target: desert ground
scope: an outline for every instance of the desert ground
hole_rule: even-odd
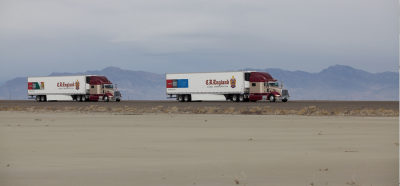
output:
[[[123,108],[127,107],[137,109],[150,109],[155,107],[162,106],[165,108],[172,107],[184,108],[215,107],[221,109],[225,109],[234,108],[238,110],[243,108],[264,107],[269,107],[272,109],[299,110],[307,107],[314,106],[319,109],[330,111],[343,111],[350,110],[354,111],[359,110],[376,110],[381,109],[399,111],[399,101],[312,101],[308,100],[304,101],[294,100],[290,100],[287,102],[278,101],[274,102],[265,101],[249,102],[214,101],[192,102],[179,102],[175,100],[162,101],[150,100],[123,100],[120,102],[111,101],[107,102],[102,101],[94,102],[59,101],[55,102],[38,102],[34,100],[0,100],[0,108],[21,107],[19,108],[29,107],[50,107],[54,109],[58,109],[68,107],[82,108],[91,106],[92,105],[97,105],[101,107]]]
[[[76,113],[89,113],[98,112],[112,114],[141,114],[150,113],[157,114],[161,113],[168,114],[222,114],[245,115],[296,115],[319,116],[338,116],[361,117],[399,117],[399,101],[305,101],[271,102],[267,101],[251,102],[210,101],[198,102],[159,101],[136,101],[106,102],[102,101],[96,102],[80,102],[70,101],[48,102],[37,102],[33,100],[9,100],[11,101],[0,100],[0,111],[15,111],[33,113],[46,113],[50,112],[61,113],[69,112]]]
[[[285,115],[235,115],[213,114],[144,114],[130,115],[91,113],[87,114],[67,113],[27,113],[11,111],[0,111],[0,185],[34,185],[47,186],[94,185],[98,186],[121,185],[244,185],[327,185],[394,186],[399,184],[399,117],[328,117]]]

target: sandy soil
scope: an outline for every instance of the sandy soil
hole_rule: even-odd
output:
[[[345,185],[352,182],[364,186],[399,185],[399,143],[399,117],[383,117],[353,118],[339,117],[236,115],[170,115],[166,114],[130,115],[74,114],[41,114],[10,112],[0,112],[0,185],[31,185],[50,186],[59,185],[63,186],[80,185],[174,185],[301,185]],[[240,184],[234,183],[236,178]]]

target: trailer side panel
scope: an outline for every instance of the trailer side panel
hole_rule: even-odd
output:
[[[166,74],[166,90],[167,94],[240,94],[244,92],[245,84],[243,71],[237,71],[233,72],[224,72],[202,73],[184,73],[170,74]]]

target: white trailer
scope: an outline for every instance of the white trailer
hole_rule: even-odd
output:
[[[254,102],[258,100],[269,100],[274,103],[276,99],[285,102],[290,98],[287,90],[279,86],[276,79],[273,79],[271,75],[265,72],[245,71],[227,71],[225,72],[213,72],[191,73],[166,73],[166,94],[170,96],[170,98],[175,98],[181,102],[211,100],[228,100],[245,102],[250,101]]]
[[[27,77],[28,83],[28,96],[35,96],[37,101],[48,101],[69,100],[84,101],[91,100],[93,101],[102,100],[106,101],[113,100],[119,101],[121,98],[120,92],[114,90],[112,84],[105,76],[85,75],[75,75],[73,76],[53,76],[31,77]]]

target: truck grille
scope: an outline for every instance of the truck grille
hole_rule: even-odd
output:
[[[282,96],[288,96],[288,90],[282,90]]]
[[[114,91],[114,95],[115,97],[119,97],[120,96],[120,92],[118,91]]]

